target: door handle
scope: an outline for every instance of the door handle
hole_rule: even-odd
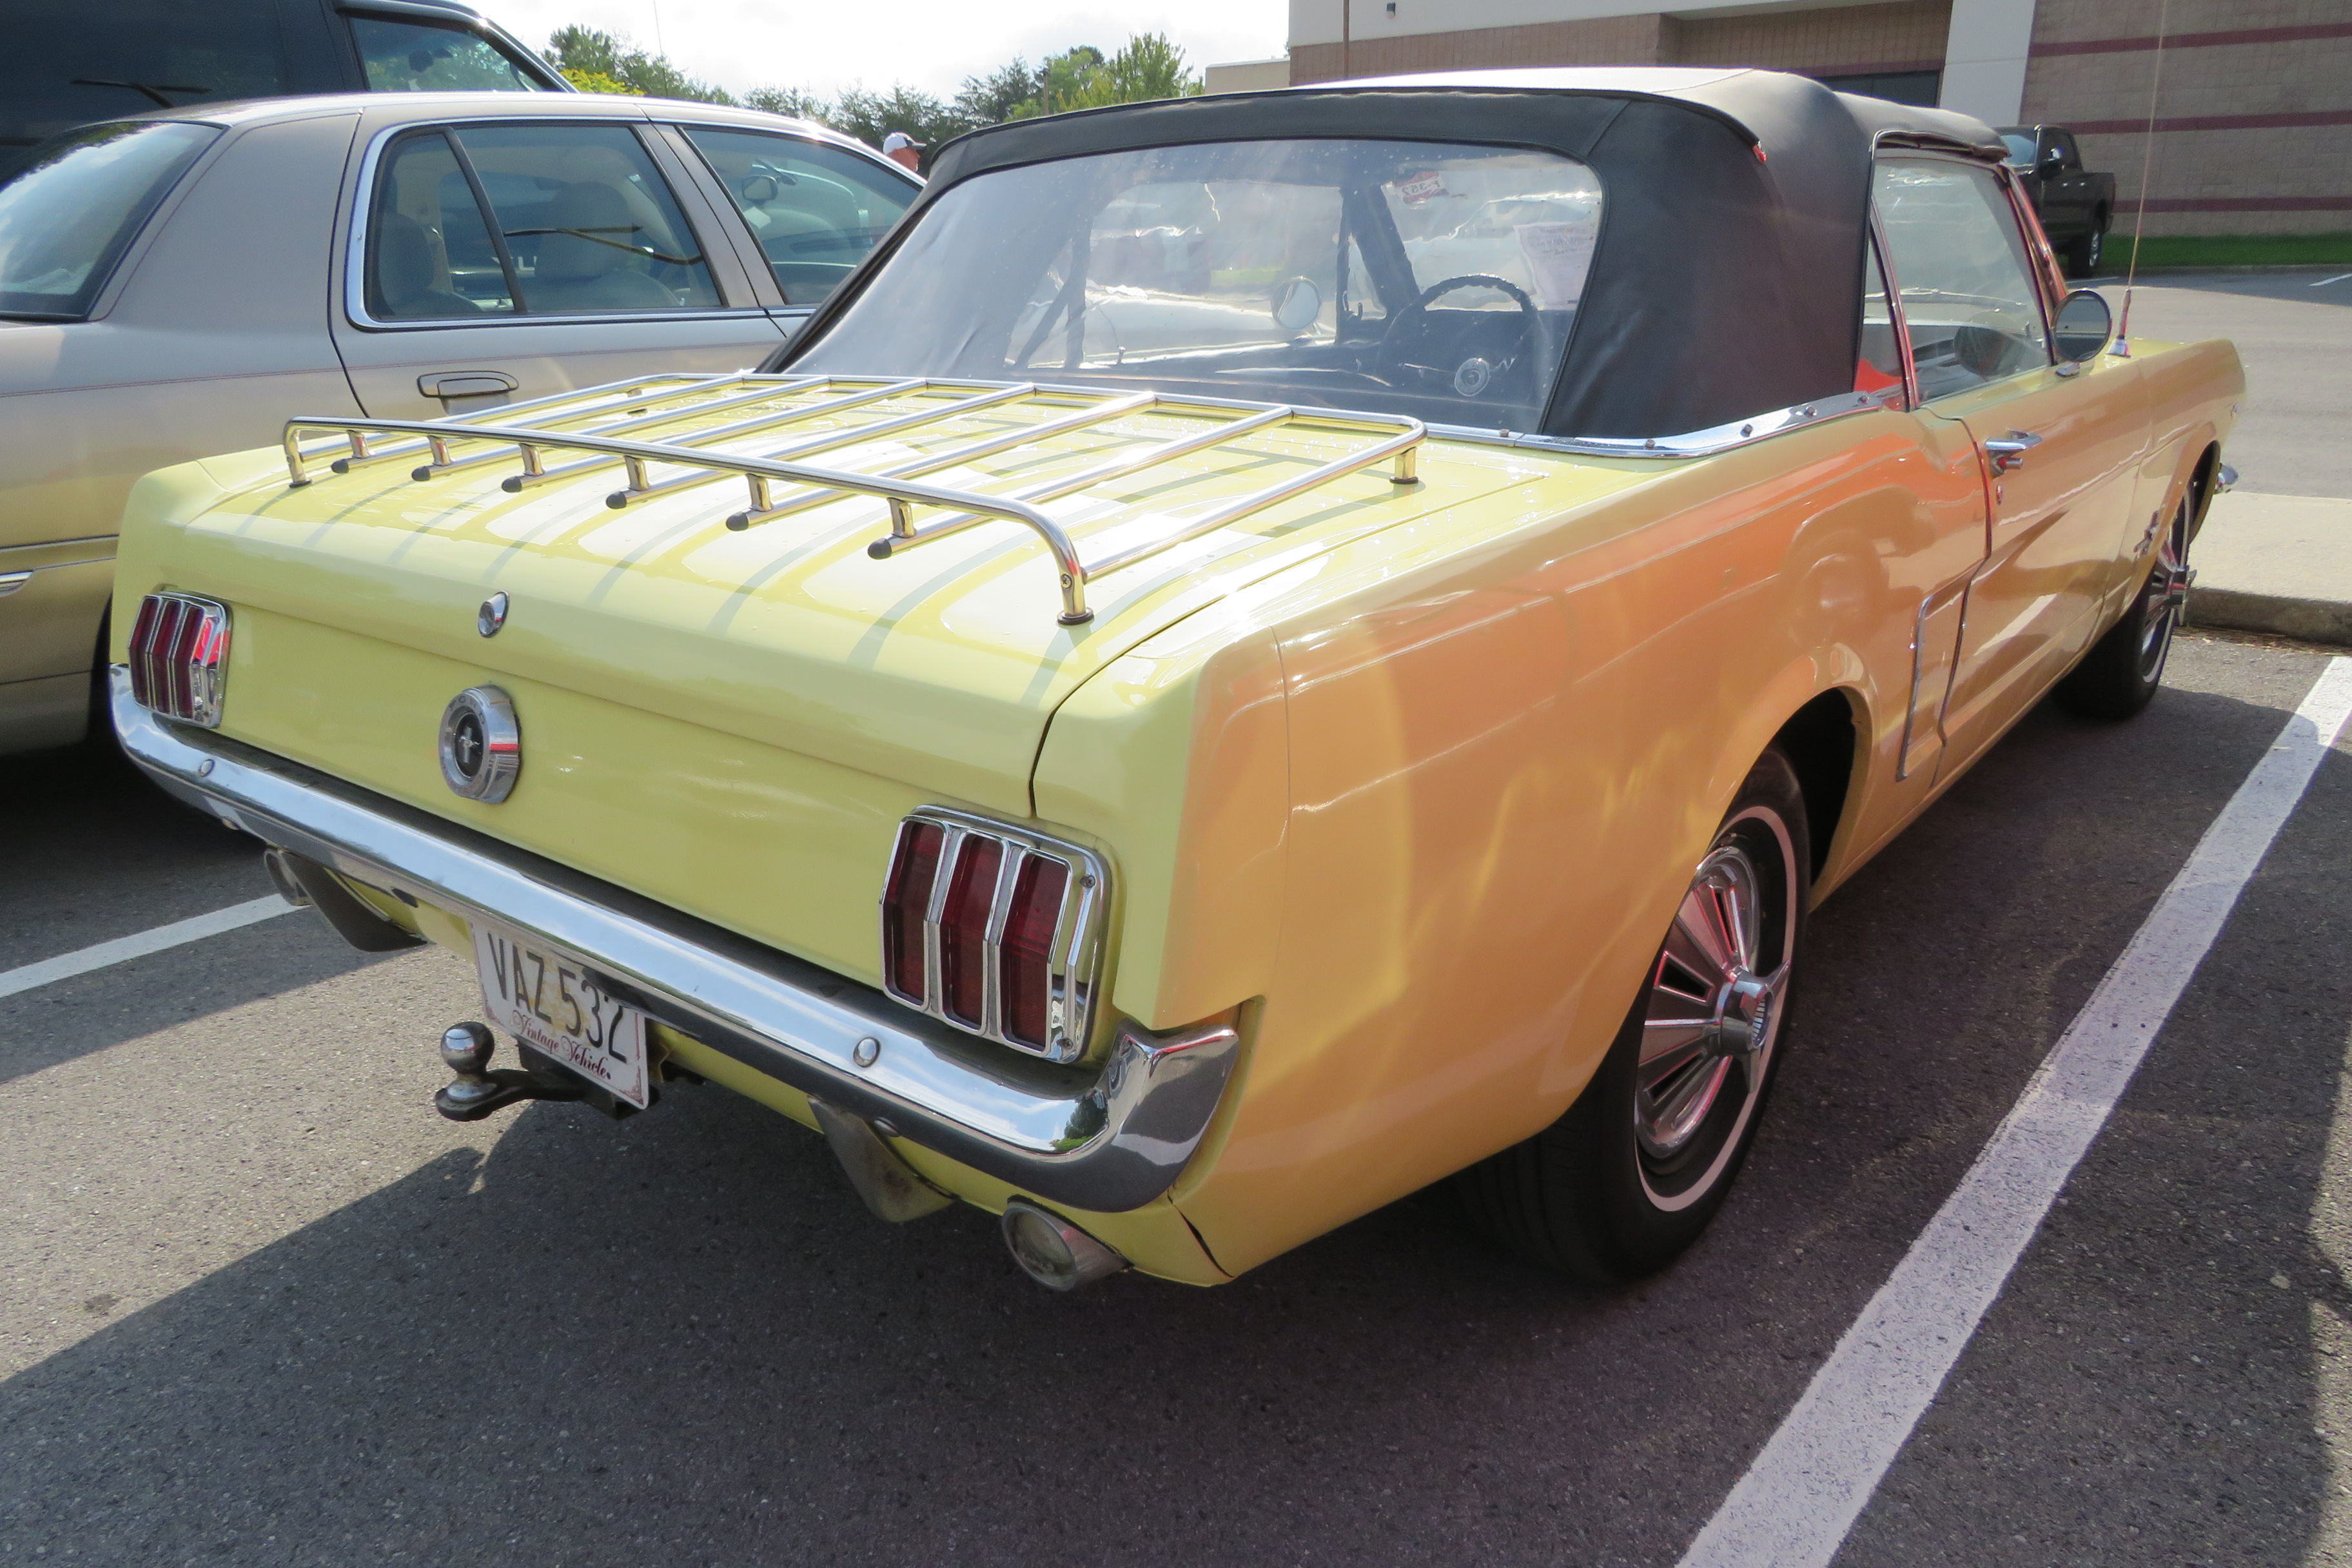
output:
[[[2023,467],[2027,452],[2041,444],[2043,438],[2038,435],[2011,429],[2006,437],[1985,439],[1981,444],[1990,458],[1993,473],[1997,475],[2009,473]]]
[[[519,383],[512,376],[494,371],[467,371],[452,373],[427,374],[419,376],[417,383],[420,393],[430,397],[449,398],[509,394],[518,390]]]

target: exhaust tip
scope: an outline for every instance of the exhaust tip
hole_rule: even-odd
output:
[[[1005,1242],[1016,1263],[1029,1277],[1049,1289],[1063,1292],[1126,1269],[1129,1265],[1124,1257],[1064,1218],[1024,1199],[1014,1198],[1006,1205],[1001,1224]]]

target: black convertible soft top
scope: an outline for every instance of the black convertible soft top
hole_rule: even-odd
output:
[[[1559,153],[1591,165],[1605,193],[1598,247],[1540,433],[1558,437],[1659,437],[1696,431],[1853,390],[1873,144],[1890,142],[1998,161],[2006,148],[1990,128],[1964,115],[1836,93],[1810,79],[1770,71],[1625,68],[1504,70],[1393,78],[1128,105],[1009,123],[966,134],[942,149],[926,191],[895,233],[769,365],[782,369],[817,342],[932,202],[954,185],[995,169],[1112,151],[1199,142],[1332,137],[1511,144]]]

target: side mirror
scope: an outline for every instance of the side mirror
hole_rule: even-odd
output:
[[[2055,322],[2055,347],[2060,361],[2082,364],[2096,357],[2112,339],[2114,323],[2110,309],[2102,296],[2091,290],[2075,290],[2066,297]]]
[[[1289,279],[1275,291],[1270,311],[1276,324],[1291,333],[1302,332],[1313,324],[1319,316],[1322,301],[1318,288],[1312,280],[1302,276]]]

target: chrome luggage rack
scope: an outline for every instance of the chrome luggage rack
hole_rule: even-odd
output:
[[[500,423],[299,416],[286,423],[282,444],[293,489],[311,483],[310,465],[329,458],[333,472],[426,456],[410,475],[417,482],[495,463],[520,461],[500,486],[510,494],[619,465],[625,483],[605,498],[613,509],[737,476],[748,482],[749,505],[725,520],[736,531],[857,494],[887,501],[890,530],[866,548],[878,560],[993,520],[1024,523],[1045,542],[1059,572],[1063,626],[1089,622],[1087,583],[1343,477],[1392,460],[1391,484],[1414,486],[1424,424],[1408,417],[1024,383],[966,380],[822,377],[744,373],[706,376],[670,374],[630,380],[502,406]],[[1368,447],[1187,520],[1171,531],[1090,562],[1040,505],[1268,429],[1293,424],[1374,436]],[[1000,496],[914,482],[923,475],[1131,416],[1159,413],[1216,417],[1213,426]],[[957,445],[874,473],[808,466],[797,459],[991,410],[1027,404],[1071,412]],[[709,446],[898,398],[944,395],[940,405],[808,435],[756,457],[711,452]],[[778,400],[781,396],[809,399],[664,441],[627,437],[663,425]],[[452,457],[453,442],[490,442],[490,450]],[[338,430],[342,439],[302,446],[301,434]],[[653,465],[682,467],[695,471],[655,481]],[[548,450],[593,454],[550,467]],[[916,508],[938,509],[947,514],[918,524]],[[379,435],[414,437],[376,444]]]

